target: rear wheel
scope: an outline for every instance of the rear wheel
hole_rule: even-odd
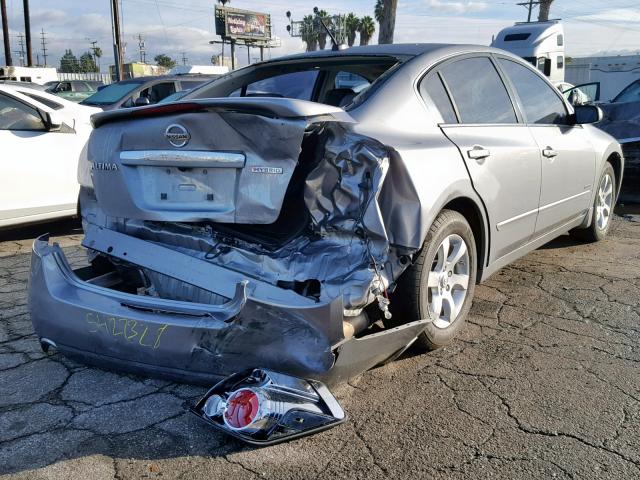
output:
[[[590,228],[575,230],[571,232],[572,236],[587,241],[594,242],[599,241],[605,238],[609,230],[613,213],[615,194],[615,173],[611,163],[606,163],[599,180],[593,206],[592,218]]]
[[[429,231],[422,250],[414,262],[401,277],[392,302],[395,320],[404,323],[420,319],[431,319],[432,321],[415,343],[429,350],[448,345],[463,327],[472,302],[477,268],[477,258],[475,242],[472,230],[464,217],[456,211],[443,210],[439,215]]]

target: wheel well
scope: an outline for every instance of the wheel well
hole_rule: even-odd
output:
[[[620,155],[616,152],[610,155],[607,159],[607,162],[611,164],[614,170],[616,181],[616,185],[617,193],[619,194],[621,188],[622,172],[622,160]]]
[[[486,243],[484,224],[482,215],[476,203],[470,199],[465,197],[459,197],[446,204],[443,208],[456,211],[465,217],[472,230],[476,244],[477,256],[477,283],[482,278],[485,262],[485,247]]]

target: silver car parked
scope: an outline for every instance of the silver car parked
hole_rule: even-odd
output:
[[[430,349],[449,344],[464,325],[476,285],[498,269],[565,232],[596,242],[606,235],[621,182],[624,161],[617,141],[594,126],[602,114],[595,106],[572,107],[537,70],[513,55],[492,48],[462,45],[382,45],[304,54],[252,65],[197,88],[179,102],[97,114],[88,151],[89,162],[80,166],[85,240],[92,265],[73,272],[60,249],[41,237],[34,246],[28,301],[34,326],[44,345],[94,364],[192,381],[212,381],[236,374],[198,405],[199,414],[229,432],[254,442],[272,440],[264,419],[228,417],[230,411],[266,402],[274,393],[308,388],[278,374],[334,384],[399,355],[413,342]],[[330,399],[313,410],[339,419]],[[283,438],[300,427],[278,420]]]

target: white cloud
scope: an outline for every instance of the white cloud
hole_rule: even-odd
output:
[[[479,12],[488,8],[488,3],[481,1],[472,1],[474,0],[465,1],[429,0],[423,0],[427,7],[438,12],[459,14]]]

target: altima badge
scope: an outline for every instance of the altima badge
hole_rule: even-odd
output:
[[[177,124],[173,124],[168,126],[165,132],[165,136],[171,145],[177,148],[180,148],[186,146],[190,140],[191,137],[189,133],[186,128],[181,125]]]
[[[116,163],[93,162],[92,165],[92,170],[109,171],[117,171],[118,167]]]

